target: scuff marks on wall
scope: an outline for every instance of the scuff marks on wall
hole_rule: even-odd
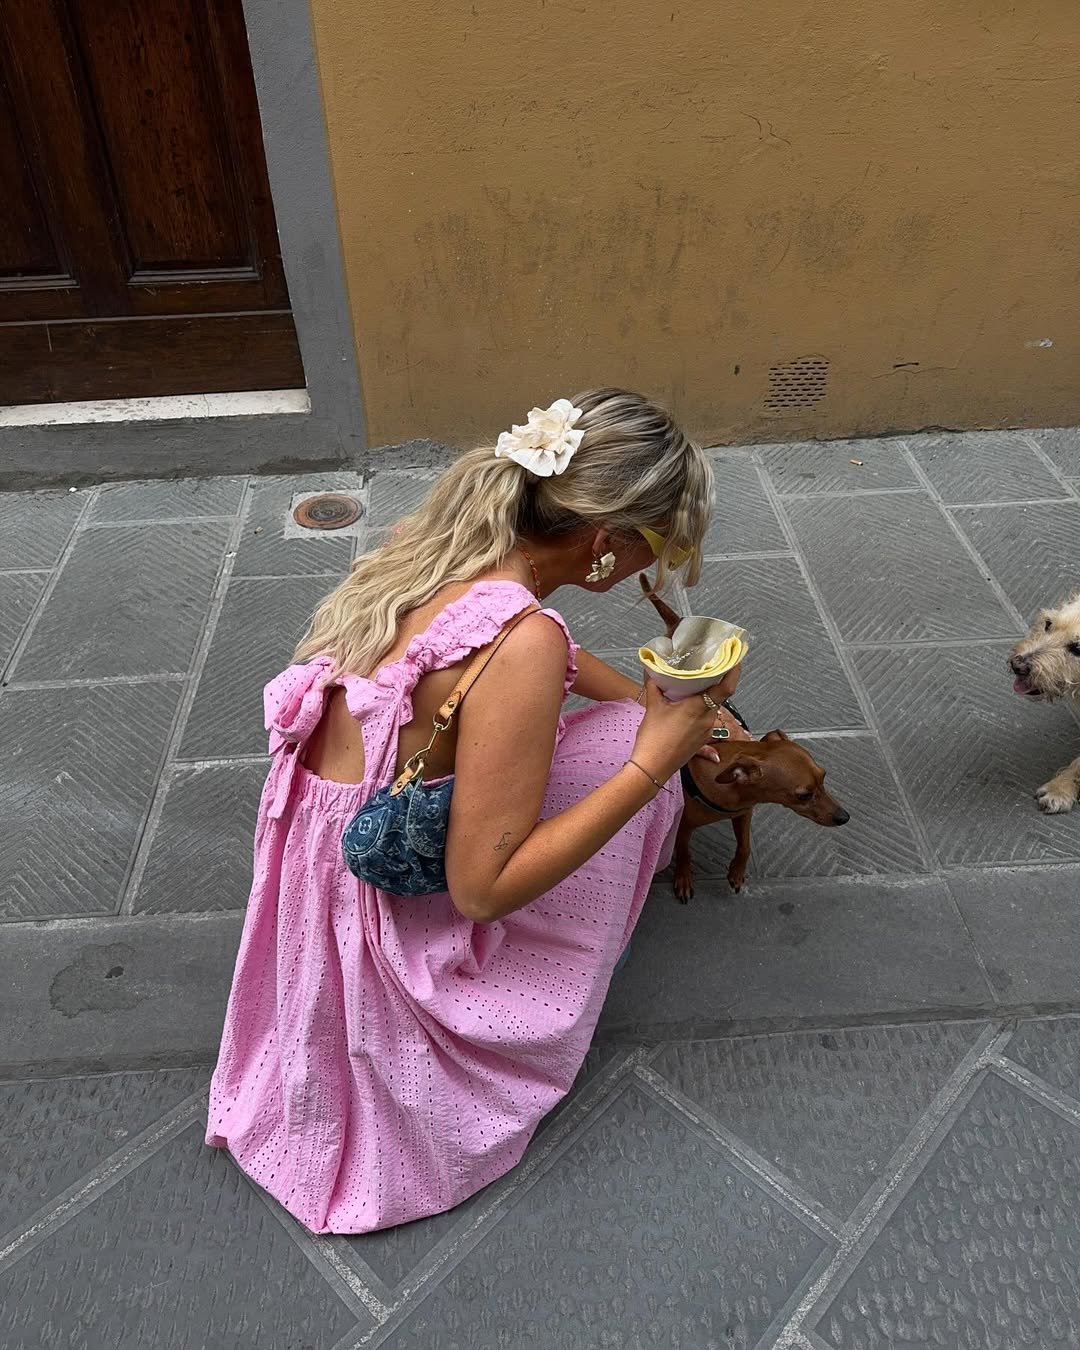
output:
[[[862,434],[934,426],[1080,422],[1074,349],[1080,337],[1080,231],[1075,230],[1080,103],[1064,96],[1080,59],[1080,9],[1043,0],[987,12],[985,0],[915,0],[903,7],[881,0],[792,1],[784,6],[692,0],[658,14],[650,0],[597,4],[441,0],[409,12],[367,0],[312,0],[346,264],[373,444],[420,436],[485,440],[529,405],[599,381],[633,384],[672,398],[694,434],[710,441]],[[772,372],[810,353],[827,362],[826,390],[811,402],[770,405]]]

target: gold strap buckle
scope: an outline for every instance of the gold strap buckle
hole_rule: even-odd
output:
[[[434,729],[427,745],[418,751],[407,760],[400,775],[395,781],[390,792],[391,797],[397,796],[415,779],[422,774],[425,766],[426,757],[433,747],[439,734],[449,728],[449,721],[441,721],[436,717],[434,721]]]

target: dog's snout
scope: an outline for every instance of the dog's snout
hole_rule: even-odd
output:
[[[841,826],[847,823],[851,819],[849,814],[844,808],[838,808],[832,819],[832,824],[836,826]]]
[[[1031,671],[1031,667],[1030,662],[1027,657],[1017,654],[1013,654],[1009,660],[1009,665],[1014,674],[1019,677],[1025,677],[1029,675]]]

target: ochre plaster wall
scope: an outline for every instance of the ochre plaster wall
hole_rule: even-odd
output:
[[[1071,0],[835,0],[830,6],[790,0],[454,0],[392,5],[384,0],[311,0],[339,214],[372,445],[423,435],[463,442],[492,437],[531,406],[601,381],[639,388],[670,401],[693,433],[712,442],[865,434],[933,426],[1053,425],[1080,421],[1080,8]],[[768,410],[769,368],[807,356],[828,361],[826,391],[812,406]]]

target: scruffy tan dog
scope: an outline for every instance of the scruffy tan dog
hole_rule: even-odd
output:
[[[1016,645],[1009,659],[1009,665],[1015,677],[1013,688],[1018,695],[1049,702],[1064,698],[1074,700],[1080,707],[1080,590],[1060,607],[1041,611],[1027,636]],[[1049,813],[1070,812],[1080,797],[1080,756],[1035,791],[1040,810]]]

